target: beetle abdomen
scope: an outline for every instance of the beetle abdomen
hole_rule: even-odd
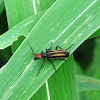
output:
[[[68,51],[64,50],[51,50],[53,51],[49,51],[45,54],[47,54],[47,58],[52,59],[63,59],[67,57],[69,57],[70,53]]]

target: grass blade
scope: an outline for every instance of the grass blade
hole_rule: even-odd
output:
[[[0,37],[0,49],[3,49],[11,45],[12,45],[13,42],[17,40],[15,39],[18,39],[19,36],[24,35],[26,37],[28,34],[32,29],[41,17],[44,13],[45,11],[42,12],[36,15],[34,15],[26,19],[15,26],[6,32],[2,35]]]

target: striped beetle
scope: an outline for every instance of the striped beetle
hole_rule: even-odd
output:
[[[38,75],[45,61],[45,58],[47,58],[47,59],[53,66],[56,72],[56,69],[53,63],[50,59],[61,59],[67,61],[64,59],[70,56],[70,52],[66,50],[68,50],[70,47],[71,49],[71,47],[73,44],[68,48],[64,50],[60,47],[58,46],[57,45],[55,50],[51,50],[52,44],[52,43],[51,41],[50,49],[46,49],[46,52],[43,53],[43,51],[41,51],[41,54],[38,54],[34,53],[34,52],[28,41],[27,41],[29,46],[30,46],[31,49],[33,53],[33,55],[35,55],[34,61],[35,61],[42,58],[44,59],[42,64],[39,70],[38,71],[37,75]],[[59,47],[61,50],[58,50]]]

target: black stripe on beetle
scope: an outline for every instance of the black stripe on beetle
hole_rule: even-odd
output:
[[[70,53],[70,52],[67,51],[66,53],[66,50],[52,50],[54,51],[49,51],[46,53],[48,58],[51,59],[63,59],[67,57],[69,57]]]
[[[47,59],[53,66],[56,72],[56,69],[54,65],[50,59],[61,59],[67,61],[64,59],[70,56],[70,52],[66,50],[68,50],[70,47],[71,49],[71,47],[73,44],[68,48],[65,50],[64,51],[61,47],[57,46],[55,50],[51,50],[52,45],[52,41],[51,44],[50,49],[46,49],[46,52],[43,53],[43,51],[41,51],[41,54],[37,54],[33,52],[33,50],[28,41],[27,41],[32,51],[35,56],[34,60],[36,61],[37,60],[43,58],[44,59],[42,64],[39,70],[38,71],[37,75],[38,75],[45,61],[45,58],[47,58]],[[59,47],[61,50],[58,50]]]

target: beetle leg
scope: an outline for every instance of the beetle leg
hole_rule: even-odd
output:
[[[43,61],[43,62],[39,70],[38,69],[37,77],[44,63],[45,59],[45,57]]]
[[[46,49],[46,54],[48,50],[49,52],[51,50],[52,46],[52,42],[51,41],[50,48],[50,49]]]
[[[61,47],[57,46],[56,49],[57,51],[58,47],[63,50]]]
[[[73,45],[75,44],[73,44],[71,46],[66,49],[67,50],[71,48],[72,46]]]
[[[56,69],[53,63],[50,59],[47,58],[47,59],[53,66],[56,72]]]
[[[46,49],[46,54],[48,50],[49,52],[50,50],[51,49]]]

